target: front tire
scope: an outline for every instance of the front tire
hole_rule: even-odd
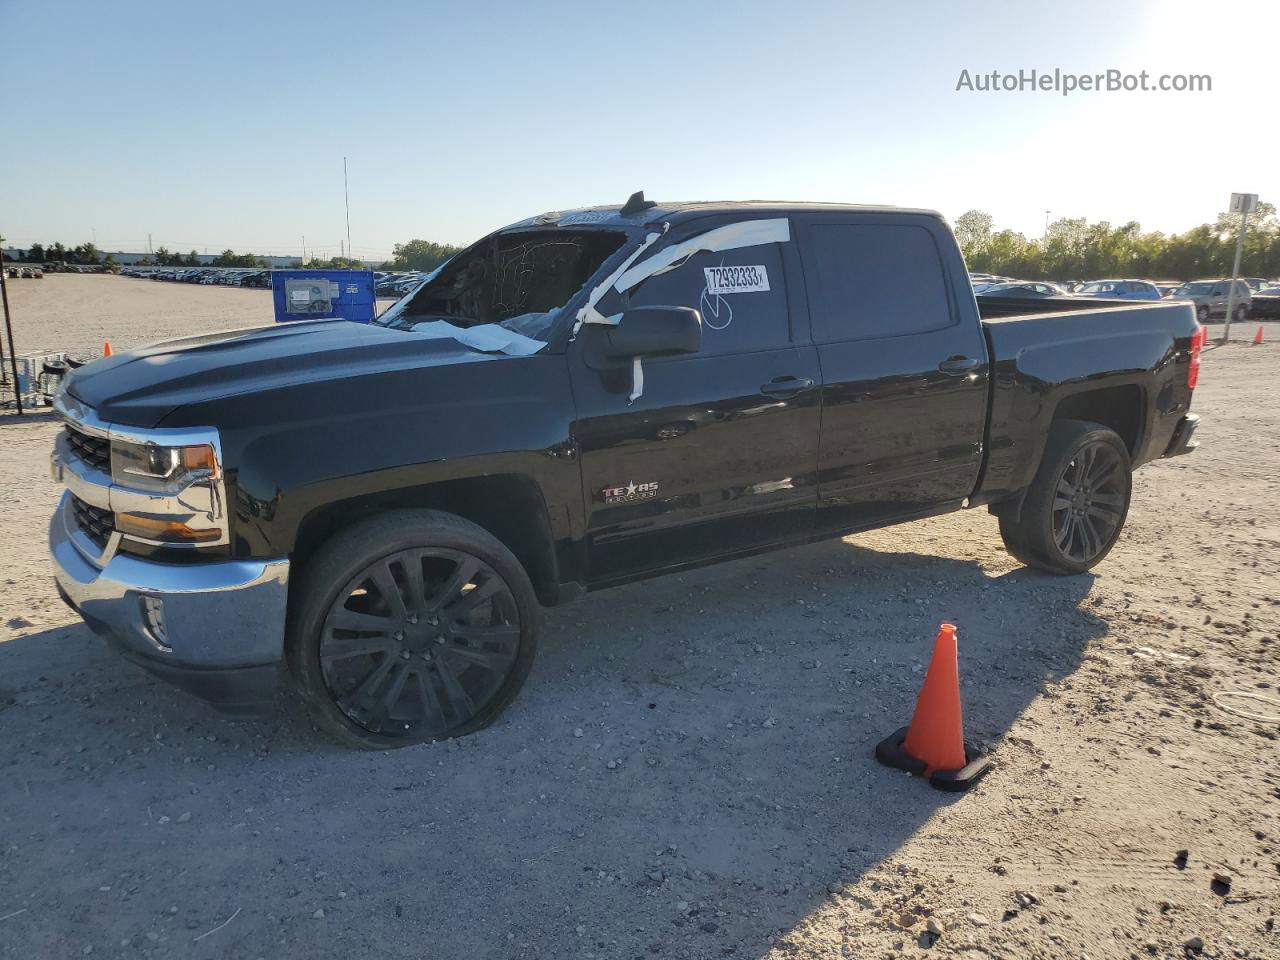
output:
[[[342,743],[363,749],[387,749],[462,736],[489,725],[512,701],[529,675],[537,645],[541,611],[525,569],[505,545],[479,526],[455,515],[433,510],[399,510],[382,514],[336,534],[306,564],[292,596],[286,654],[299,689],[316,720]]]
[[[1065,420],[1053,422],[1041,463],[1017,513],[1007,512],[1000,517],[1000,531],[1008,551],[1023,563],[1050,572],[1069,575],[1085,572],[1101,561],[1113,547],[1124,526],[1131,497],[1132,469],[1129,454],[1120,436],[1104,425],[1085,421]]]
[[[1196,312],[1197,320],[1202,326],[1208,324],[1210,320],[1211,314],[1210,308],[1204,305],[1197,307]]]

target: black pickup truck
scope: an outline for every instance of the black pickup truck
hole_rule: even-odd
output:
[[[538,641],[540,608],[604,586],[969,507],[988,507],[1010,552],[1029,565],[1066,574],[1088,570],[1108,553],[1125,523],[1133,467],[1190,450],[1197,417],[1189,412],[1204,337],[1189,303],[975,299],[959,249],[941,217],[930,211],[826,204],[708,203],[657,205],[636,194],[624,206],[544,214],[497,231],[457,255],[369,325],[331,320],[297,322],[171,341],[96,361],[71,373],[55,403],[66,424],[55,445],[53,473],[67,487],[49,533],[57,583],[66,601],[127,656],[232,714],[260,714],[272,704],[283,662],[321,723],[348,744],[381,749],[465,734],[490,722],[510,703],[528,674]]]

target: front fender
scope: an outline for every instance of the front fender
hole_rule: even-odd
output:
[[[582,513],[580,475],[570,432],[574,412],[563,355],[550,354],[440,367],[429,370],[386,371],[361,377],[297,385],[272,392],[227,398],[183,412],[183,418],[217,425],[221,435],[229,500],[234,509],[230,550],[237,557],[283,556],[292,553],[305,518],[330,504],[496,474],[527,476],[542,493],[554,535],[569,537],[580,529]]]

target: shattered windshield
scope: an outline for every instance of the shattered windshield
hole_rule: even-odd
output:
[[[492,324],[529,338],[544,338],[550,331],[560,311],[600,267],[626,240],[626,234],[614,231],[553,229],[499,233],[454,258],[374,322],[406,331],[438,320],[465,329]]]

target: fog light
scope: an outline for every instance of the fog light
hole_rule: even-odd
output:
[[[146,630],[155,645],[168,653],[172,648],[168,641],[164,617],[164,601],[160,598],[143,595],[140,600],[143,619]]]
[[[115,513],[115,527],[117,531],[154,541],[166,543],[196,543],[215,542],[221,538],[222,532],[220,528],[194,529],[179,521],[128,513]]]

